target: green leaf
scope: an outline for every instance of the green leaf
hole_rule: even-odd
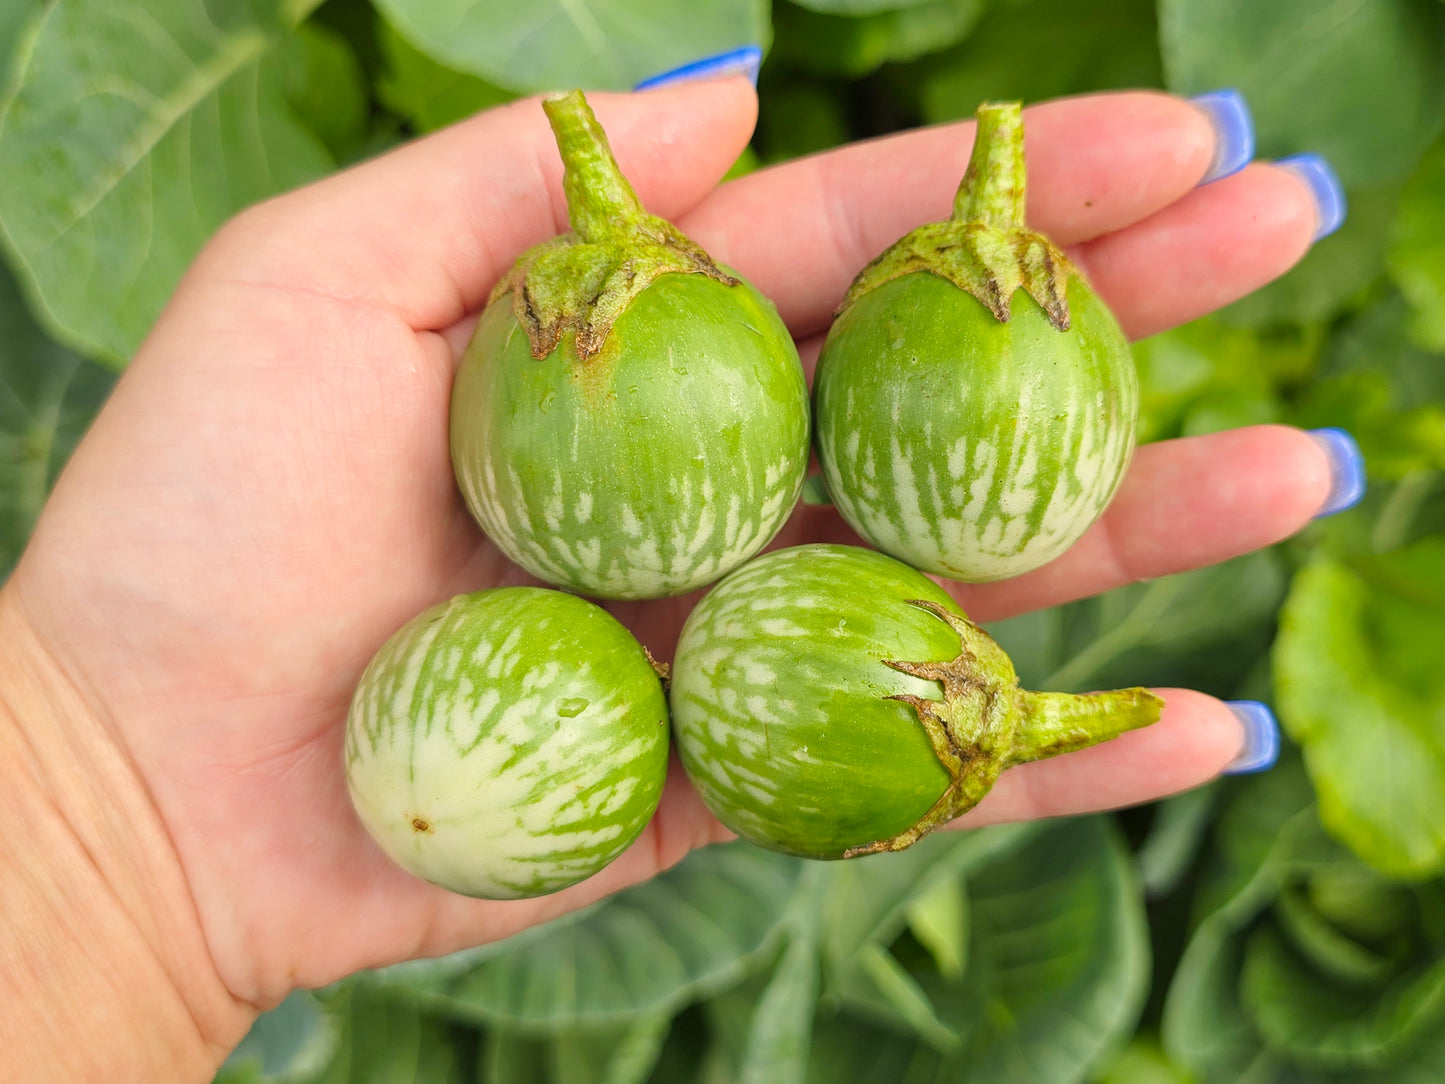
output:
[[[1157,898],[1171,894],[1184,878],[1201,849],[1216,812],[1217,789],[1212,786],[1204,786],[1168,798],[1155,804],[1149,831],[1135,857],[1147,896]]]
[[[260,1015],[217,1074],[215,1084],[299,1084],[316,1080],[333,1062],[342,1046],[343,1015],[329,1010],[310,992],[298,991],[291,994],[273,1009]]]
[[[517,4],[507,0],[459,0],[443,5],[427,0],[375,0],[385,17],[415,46],[445,67],[477,75],[508,90],[525,93],[566,87],[625,90],[648,77],[695,60],[749,44],[768,45],[767,0],[592,0],[586,4],[557,0]]]
[[[463,1078],[458,1048],[447,1024],[424,1014],[413,999],[349,983],[334,995],[335,1006],[345,1022],[344,1040],[332,1064],[317,1079],[317,1084],[392,1084],[403,1080],[409,1084],[462,1084]]]
[[[1270,773],[1243,781],[1222,817],[1217,830],[1218,850],[1197,901],[1202,917],[1191,937],[1168,990],[1163,1011],[1163,1041],[1170,1058],[1210,1081],[1241,1081],[1261,1057],[1264,1045],[1238,998],[1238,981],[1243,951],[1241,937],[1295,871],[1317,863],[1339,860],[1340,848],[1325,837],[1315,817],[1309,785],[1297,761],[1284,761]]]
[[[772,80],[764,83],[760,98],[760,112],[758,128],[754,141],[763,161],[774,163],[811,154],[846,142],[849,136],[844,104],[833,87],[803,80]]]
[[[969,1080],[1017,1080],[1040,1084],[1084,1081],[1091,1066],[1121,1044],[1136,1024],[1148,987],[1149,947],[1142,898],[1129,855],[1110,818],[1096,815],[1054,825],[1027,847],[973,874],[969,880],[973,933],[968,978],[963,988],[935,979],[923,983],[944,1018],[970,1038],[967,1051],[954,1064],[954,1077],[966,1068]]]
[[[336,160],[345,162],[355,157],[365,143],[368,133],[370,98],[365,76],[354,50],[341,34],[317,22],[308,22],[283,41],[278,51],[282,83],[287,102],[297,117],[319,137]]]
[[[946,48],[963,39],[973,28],[984,11],[984,0],[927,0],[860,17],[848,17],[836,12],[822,15],[820,6],[814,11],[784,3],[774,6],[775,46],[769,62],[790,65],[818,75],[856,77],[868,74],[886,63],[910,61]]]
[[[399,985],[457,1019],[500,1024],[539,1033],[556,1033],[577,1028],[605,1029],[625,1025],[636,1017],[672,1013],[687,1002],[730,985],[767,960],[776,945],[785,909],[793,894],[801,863],[743,843],[701,849],[666,873],[580,912],[532,929],[507,940],[432,961],[410,961],[373,974],[369,981]]]
[[[985,863],[1019,850],[1040,830],[1031,824],[1013,824],[966,832],[937,832],[904,851],[874,855],[829,865],[830,879],[821,947],[826,967],[827,989],[836,989],[857,965],[859,953],[870,944],[889,944],[906,927],[910,903],[932,891],[935,887]]]
[[[298,121],[286,99],[282,71],[273,49],[315,0],[263,0],[223,7],[197,0],[55,0],[18,60],[18,84],[0,119],[0,231],[36,311],[51,332],[80,351],[116,364],[128,358],[155,319],[193,255],[224,220],[247,204],[312,179],[334,166],[322,142]]]
[[[921,111],[928,124],[971,117],[983,100],[1019,99],[1028,102],[1088,90],[1162,85],[1153,0],[1096,0],[1084,5],[1072,0],[1031,0],[993,5],[959,47],[920,62]]]
[[[1011,656],[1026,688],[1074,691],[1135,685],[1196,685],[1221,695],[1232,693],[1269,643],[1276,607],[1284,592],[1285,580],[1279,556],[1264,550],[1211,567],[1127,587],[1095,598],[989,625],[989,631]]]
[[[1439,664],[1445,649],[1445,539],[1437,536],[1392,553],[1343,563],[1322,557],[1297,573],[1281,616],[1281,630],[1273,651],[1280,720],[1301,747],[1320,800],[1320,816],[1327,828],[1368,862],[1393,875],[1419,877],[1445,869],[1445,671]]]
[[[642,1084],[649,1079],[668,1034],[671,1022],[670,1014],[639,1016],[622,1030],[601,1033],[582,1031],[568,1032],[549,1041],[553,1084]]]
[[[962,1040],[956,1029],[941,1018],[928,995],[895,955],[879,943],[869,943],[858,953],[856,966],[845,981],[836,1000],[838,1005],[850,1013],[872,1020],[901,1032],[911,1032],[943,1054],[953,1054],[961,1050]]]
[[[383,60],[383,67],[376,86],[378,99],[394,112],[404,117],[418,133],[432,131],[512,99],[515,95],[479,77],[445,67],[414,46],[388,23],[382,20],[378,34]]]
[[[113,374],[79,357],[47,338],[32,320],[7,272],[0,266],[0,583],[6,578],[22,550],[57,475],[107,395],[113,382]]]
[[[1185,1070],[1171,1062],[1155,1038],[1142,1036],[1136,1038],[1098,1080],[1096,1084],[1196,1084],[1195,1078]]]
[[[1414,310],[1411,328],[1416,341],[1428,349],[1445,352],[1445,202],[1440,198],[1445,189],[1445,141],[1439,141],[1429,152],[1403,191],[1391,233],[1388,260],[1391,276]]]
[[[1230,86],[1241,90],[1250,104],[1262,158],[1309,152],[1325,156],[1347,187],[1404,180],[1445,119],[1445,69],[1437,62],[1445,49],[1445,12],[1432,0],[1362,0],[1323,4],[1315,0],[1159,0],[1160,40],[1170,89],[1187,95]]]
[[[41,0],[14,0],[0,7],[0,89],[7,85],[13,55],[27,23],[41,11],[42,5]]]
[[[913,8],[927,4],[930,0],[792,0],[795,4],[819,13],[841,16],[865,16],[885,12]]]
[[[805,1081],[819,984],[819,964],[815,924],[809,923],[810,933],[792,938],[757,1004],[748,1031],[737,1076],[739,1084],[801,1084]]]
[[[969,921],[967,892],[962,882],[950,879],[941,881],[909,902],[906,908],[908,930],[929,952],[938,971],[945,978],[956,981],[963,977],[967,963]]]

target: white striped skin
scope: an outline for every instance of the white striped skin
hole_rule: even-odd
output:
[[[660,680],[639,644],[621,624],[594,604],[558,591],[518,586],[458,596],[419,615],[388,640],[367,668],[354,695],[347,726],[344,762],[353,803],[369,833],[392,859],[417,876],[462,894],[495,899],[515,899],[553,892],[597,873],[638,837],[656,808],[665,778],[668,754],[667,710]]]
[[[714,581],[761,549],[779,530],[799,497],[807,465],[810,420],[807,388],[792,340],[772,305],[745,283],[731,288],[701,275],[664,274],[642,292],[612,327],[601,351],[578,363],[571,331],[547,359],[534,359],[507,295],[488,306],[460,368],[453,392],[451,442],[455,474],[475,520],[508,557],[545,581],[603,598],[648,598],[679,594]]]
[[[717,585],[690,614],[677,645],[670,694],[675,739],[682,763],[706,804],[725,825],[761,846],[811,858],[840,858],[846,850],[896,836],[920,821],[951,783],[913,706],[886,698],[901,694],[942,701],[941,683],[904,674],[884,664],[883,660],[944,661],[959,655],[961,638],[943,621],[908,600],[925,599],[961,615],[956,603],[927,577],[885,556],[855,547],[817,544],[776,551],[755,559]]]
[[[1077,276],[1071,277],[1067,294],[1073,321],[1071,330],[1059,333],[1026,292],[1013,295],[1011,321],[1001,324],[974,297],[938,276],[920,271],[889,282],[858,298],[835,322],[822,351],[814,382],[816,442],[830,495],[843,517],[869,542],[921,569],[965,581],[991,581],[1022,574],[1058,557],[1083,534],[1109,504],[1133,454],[1138,407],[1137,376],[1128,344],[1113,317]]]

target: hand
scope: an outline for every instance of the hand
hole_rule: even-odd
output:
[[[349,805],[338,752],[350,693],[368,658],[393,631],[426,606],[460,591],[530,581],[479,534],[456,495],[447,454],[447,401],[455,365],[486,294],[522,250],[566,228],[558,162],[540,106],[533,99],[493,111],[237,217],[203,251],[65,472],[1,601],[6,633],[76,706],[61,727],[12,706],[24,737],[43,746],[53,728],[103,751],[76,763],[107,762],[141,815],[155,819],[144,856],[109,880],[164,866],[151,904],[195,927],[170,931],[175,943],[196,944],[226,995],[250,1010],[359,969],[502,937],[657,873],[696,846],[727,837],[676,772],[646,835],[604,873],[551,898],[503,903],[467,900],[418,881],[391,864],[365,836]],[[1293,175],[1262,164],[1198,189],[1213,152],[1211,127],[1191,106],[1160,94],[1133,93],[1059,101],[1027,112],[1032,221],[1069,249],[1133,336],[1149,334],[1213,309],[1282,273],[1306,251],[1315,225],[1309,193]],[[629,96],[595,95],[593,104],[645,206],[671,219],[776,301],[810,368],[831,311],[860,266],[914,224],[946,216],[969,153],[970,124],[918,131],[816,157],[713,187],[749,138],[756,101],[742,79]],[[984,621],[1233,556],[1292,534],[1320,508],[1329,490],[1329,463],[1307,435],[1281,427],[1262,427],[1143,447],[1113,508],[1085,539],[1056,563],[1010,583],[956,589],[965,608]],[[1109,745],[1010,771],[966,823],[1086,811],[1150,799],[1210,779],[1239,751],[1239,723],[1217,700],[1171,690],[1162,722]],[[612,606],[656,655],[666,658],[693,598]],[[831,509],[799,508],[776,544],[853,539]],[[210,1027],[218,1050],[238,1038],[246,1013]]]

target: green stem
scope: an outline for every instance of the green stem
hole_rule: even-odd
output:
[[[1023,126],[1020,103],[1016,102],[982,104],[977,111],[977,130],[969,164],[955,196],[952,220],[956,222],[980,222],[999,230],[1021,229],[1024,224],[1025,200],[1025,172]]]
[[[1110,740],[1128,731],[1157,722],[1163,701],[1140,687],[1085,695],[1018,690],[1021,719],[1014,734],[1011,763],[1020,763],[1041,759],[1084,748]]]
[[[564,187],[572,230],[586,243],[633,233],[646,216],[635,193],[617,165],[606,136],[581,92],[575,90],[543,100],[543,108],[551,124],[565,169]]]

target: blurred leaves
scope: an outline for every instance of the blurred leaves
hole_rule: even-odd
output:
[[[213,7],[199,0],[54,0],[17,68],[18,85],[0,120],[0,223],[15,266],[49,331],[82,351],[115,365],[127,361],[198,249],[228,216],[250,203],[319,176],[335,166],[323,142],[299,120],[290,102],[314,97],[300,90],[278,47],[315,0],[258,0]],[[330,91],[343,98],[348,88],[335,84]]]
[[[23,548],[58,473],[108,393],[114,375],[49,340],[34,323],[8,273],[0,267],[0,582],[4,581]]]
[[[436,960],[407,962],[377,973],[374,980],[416,994],[424,1003],[461,1021],[503,1023],[535,1034],[623,1025],[641,1016],[676,1011],[689,1001],[737,981],[774,948],[799,870],[796,862],[747,845],[734,844],[704,849],[666,873],[581,912],[535,928],[513,938]]]
[[[1162,83],[1153,0],[1028,0],[993,4],[966,40],[956,48],[930,58],[921,66],[920,105],[923,118],[930,123],[970,117],[983,100],[1019,99],[1027,102],[1087,90],[1158,86]]]
[[[835,5],[808,3],[799,6],[780,0],[773,9],[777,40],[770,62],[789,64],[815,75],[856,78],[874,71],[885,63],[909,61],[955,44],[970,32],[984,11],[986,0],[935,0],[893,5],[874,14],[849,17]]]
[[[1190,95],[1226,87],[1241,89],[1253,112],[1261,158],[1309,152],[1325,156],[1347,187],[1403,181],[1445,121],[1445,67],[1438,62],[1445,49],[1445,14],[1434,0],[1355,0],[1327,3],[1310,0],[1159,0],[1160,39],[1169,89]]]
[[[1429,876],[1445,868],[1445,671],[1439,663],[1445,655],[1445,538],[1433,537],[1392,553],[1354,558],[1346,563],[1321,556],[1297,573],[1282,611],[1280,633],[1274,647],[1275,685],[1281,720],[1301,747],[1319,798],[1321,819],[1332,833],[1381,870],[1402,877]]]
[[[1427,153],[1418,171],[1405,188],[1390,237],[1389,263],[1391,275],[1414,310],[1411,327],[1418,343],[1426,348],[1445,353],[1445,197],[1445,140],[1441,140]]]
[[[688,62],[750,44],[766,46],[770,40],[767,0],[593,0],[583,5],[560,0],[534,0],[520,5],[507,0],[461,0],[441,6],[428,0],[374,0],[389,22],[420,50],[448,68],[473,74],[508,90],[523,93],[569,88],[626,90],[642,80]]]
[[[376,87],[378,98],[391,110],[408,121],[416,132],[428,132],[448,125],[482,110],[512,99],[514,95],[479,77],[445,67],[411,44],[388,23],[382,21],[379,36],[383,60],[383,68]]]

